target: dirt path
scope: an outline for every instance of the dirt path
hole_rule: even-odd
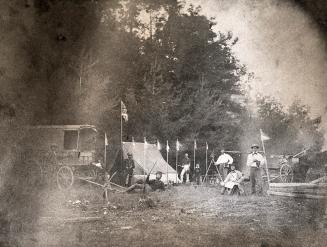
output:
[[[48,198],[44,202],[42,214],[33,230],[26,227],[22,234],[15,236],[15,242],[21,246],[326,246],[327,236],[323,217],[319,213],[326,207],[317,201],[281,199],[276,197],[258,196],[235,197],[219,195],[219,189],[211,188],[187,186],[188,187],[175,187],[162,193],[152,193],[148,201],[140,200],[140,194],[124,194],[110,193],[110,203],[105,215],[100,192],[90,187],[83,187],[63,194],[56,191],[48,194]],[[73,217],[98,217],[93,221],[89,222],[65,223],[65,220]],[[46,222],[42,221],[45,216],[49,218]]]

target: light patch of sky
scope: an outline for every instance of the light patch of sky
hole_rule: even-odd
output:
[[[286,107],[299,98],[302,103],[309,105],[313,117],[322,115],[322,128],[327,131],[327,66],[326,43],[313,20],[309,16],[296,6],[286,1],[260,0],[187,0],[187,4],[201,5],[203,14],[209,17],[215,17],[217,24],[213,30],[224,32],[231,31],[235,37],[239,37],[239,41],[233,48],[233,52],[240,62],[246,65],[249,72],[254,72],[254,79],[250,81],[248,94],[253,98],[258,94],[271,96],[277,99]]]

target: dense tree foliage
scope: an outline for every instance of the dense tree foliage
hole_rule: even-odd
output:
[[[212,28],[215,24],[214,20],[201,15],[201,7],[187,6],[180,0],[136,0],[84,1],[70,0],[28,1],[24,7],[18,0],[9,4],[8,13],[10,17],[4,25],[9,31],[14,22],[21,28],[13,29],[13,36],[7,38],[9,47],[12,39],[19,37],[21,41],[14,47],[19,49],[20,60],[11,66],[21,70],[13,80],[15,72],[11,73],[7,65],[1,67],[1,80],[12,85],[14,94],[0,97],[4,112],[17,117],[28,116],[27,123],[40,124],[71,124],[88,123],[98,125],[102,130],[107,132],[113,146],[118,145],[120,137],[120,99],[126,103],[130,121],[123,124],[125,141],[134,136],[136,141],[142,141],[145,135],[151,143],[157,139],[175,141],[177,137],[184,143],[185,150],[192,150],[193,138],[198,140],[199,147],[204,148],[206,140],[210,147],[225,147],[229,149],[238,149],[243,137],[250,133],[248,125],[257,133],[260,127],[272,135],[274,140],[286,144],[279,147],[288,151],[296,139],[301,145],[307,141],[319,147],[321,143],[317,128],[313,126],[308,114],[304,115],[297,112],[301,107],[295,106],[289,110],[295,114],[285,113],[280,105],[266,99],[259,102],[259,118],[251,117],[237,99],[242,93],[240,89],[240,78],[246,73],[245,69],[234,56],[230,48],[238,41],[231,33],[215,33]],[[303,127],[309,130],[300,138],[297,131]],[[308,136],[314,136],[312,141]]]

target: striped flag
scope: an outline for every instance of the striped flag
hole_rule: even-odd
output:
[[[208,143],[206,141],[206,150],[208,150]]]
[[[194,142],[194,150],[197,150],[197,143],[195,139]]]
[[[127,122],[128,121],[128,117],[127,110],[126,106],[122,100],[121,102],[121,117]]]
[[[132,144],[134,148],[135,146],[135,141],[133,136],[132,138]]]
[[[168,141],[167,139],[166,150],[168,153],[170,150],[169,143],[168,145]]]

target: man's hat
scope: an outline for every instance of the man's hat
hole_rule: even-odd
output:
[[[158,174],[162,175],[163,173],[161,171],[157,171],[156,174]]]
[[[128,152],[127,155],[128,156],[132,156],[132,153]]]
[[[252,143],[251,148],[259,148],[259,145],[257,144],[253,144]]]

